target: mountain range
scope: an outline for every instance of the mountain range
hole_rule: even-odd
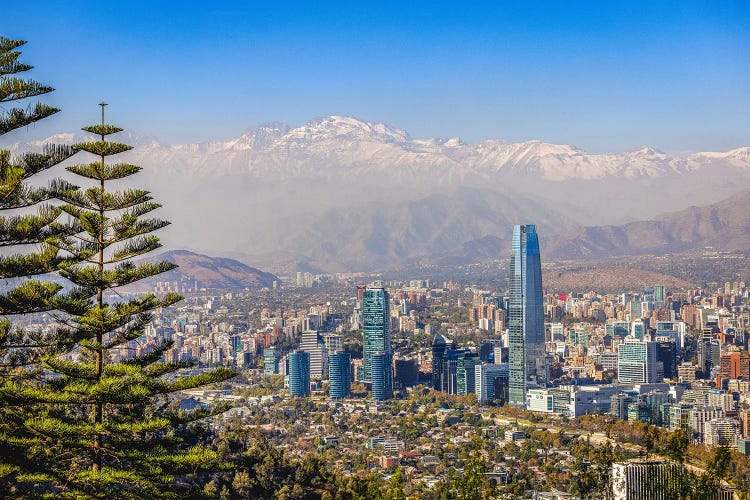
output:
[[[750,250],[750,189],[746,189],[718,203],[700,207],[693,206],[686,209],[661,215],[652,220],[631,222],[623,225],[595,226],[582,227],[549,239],[546,251],[550,257],[560,259],[597,258],[622,255],[679,253],[703,250],[741,252]]]
[[[492,252],[507,255],[512,224],[536,222],[543,237],[552,238],[549,255],[588,256],[627,247],[639,252],[661,247],[679,248],[687,235],[658,239],[640,223],[621,230],[622,225],[651,219],[676,232],[680,220],[657,215],[715,203],[750,186],[750,148],[672,156],[647,147],[622,153],[590,154],[574,146],[532,141],[513,143],[492,139],[469,144],[456,137],[445,139],[413,139],[406,131],[349,117],[329,116],[295,127],[277,123],[260,126],[225,142],[165,145],[154,139],[126,131],[112,138],[137,146],[121,159],[144,166],[142,181],[164,205],[161,215],[174,223],[163,235],[167,245],[236,258],[279,273],[308,268],[331,270],[371,270],[418,262],[479,258]],[[81,137],[64,133],[44,141],[10,145],[15,152],[38,148],[45,142],[73,142]],[[632,236],[625,247],[617,243],[622,231]],[[648,232],[649,240],[638,236],[638,230]],[[684,247],[700,245],[697,240]]]

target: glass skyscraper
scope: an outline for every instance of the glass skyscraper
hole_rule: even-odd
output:
[[[372,363],[372,356],[378,353],[385,353],[390,360],[391,353],[389,296],[384,288],[374,288],[367,287],[363,293],[362,307],[363,319],[363,352],[364,382],[369,383],[373,382]]]
[[[516,225],[513,230],[512,247],[510,267],[509,328],[509,403],[516,406],[526,406],[527,389],[546,384],[547,367],[546,358],[541,265],[538,238],[535,225]]]
[[[351,383],[350,376],[350,368],[351,362],[349,353],[340,352],[329,355],[329,378],[330,384],[329,393],[331,398],[336,399],[342,399],[349,396]]]
[[[289,354],[288,359],[289,390],[292,396],[308,396],[310,392],[310,357],[309,353],[302,351],[295,351]]]
[[[371,356],[372,376],[372,398],[379,401],[389,399],[393,396],[392,374],[391,363],[391,355],[382,351]]]

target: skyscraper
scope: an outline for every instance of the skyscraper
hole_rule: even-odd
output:
[[[432,387],[437,390],[444,390],[442,384],[443,364],[446,351],[449,347],[453,348],[452,343],[449,342],[447,338],[439,333],[436,333],[432,345]]]
[[[538,238],[535,225],[515,225],[513,231],[510,273],[509,333],[509,403],[518,406],[525,406],[527,389],[546,383],[547,373],[546,358],[541,266]]]
[[[372,381],[372,397],[376,400],[383,400],[390,399],[393,395],[391,355],[384,352],[379,352],[371,355]]]
[[[350,377],[351,365],[350,354],[345,352],[340,352],[329,355],[329,376],[330,384],[329,393],[331,398],[336,399],[342,399],[348,397],[350,393],[351,382]]]
[[[308,396],[310,392],[310,356],[307,352],[301,351],[293,351],[288,357],[289,390],[291,395],[296,396]]]
[[[389,295],[386,290],[382,288],[368,287],[363,291],[363,354],[364,380],[367,384],[373,382],[372,365],[372,356],[378,353],[384,353],[390,361],[391,354],[390,331],[389,325],[390,319]],[[391,365],[389,361],[386,365],[389,369]]]
[[[484,363],[475,365],[475,379],[474,388],[480,405],[484,405],[498,399],[504,402],[506,401],[509,371],[509,367],[507,363],[497,364]]]

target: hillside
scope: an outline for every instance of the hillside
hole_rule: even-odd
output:
[[[543,252],[550,259],[572,259],[595,258],[622,255],[680,253],[704,249],[719,251],[750,251],[750,188],[718,203],[700,207],[693,207],[659,216],[649,221],[639,221],[617,226],[592,226],[580,228],[556,237],[547,238],[543,246]]]
[[[687,281],[661,273],[632,268],[602,267],[586,268],[555,270],[547,269],[543,272],[543,285],[546,290],[587,292],[593,290],[600,292],[620,292],[629,290],[640,291],[645,287],[657,284],[664,285],[670,290],[690,289],[694,286]]]
[[[235,289],[271,287],[274,281],[279,279],[274,275],[246,265],[234,259],[212,257],[183,250],[175,250],[162,253],[152,260],[159,261],[168,261],[177,264],[179,268],[151,279],[151,287],[155,281],[190,281],[197,280],[200,287],[226,289]]]

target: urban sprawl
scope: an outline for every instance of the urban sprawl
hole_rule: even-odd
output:
[[[676,467],[689,467],[698,475],[711,463],[713,450],[723,446],[734,458],[750,455],[750,355],[747,350],[750,327],[750,291],[745,282],[728,282],[720,289],[671,290],[658,283],[614,294],[543,291],[538,240],[534,225],[514,227],[508,290],[486,290],[454,281],[435,283],[428,280],[380,281],[356,274],[316,275],[302,272],[265,290],[221,291],[203,290],[198,282],[158,282],[155,292],[178,291],[187,297],[180,305],[159,311],[142,338],[120,349],[121,358],[145,354],[164,339],[176,341],[165,361],[199,360],[195,370],[224,365],[237,369],[242,375],[220,386],[183,393],[178,404],[184,410],[229,401],[233,408],[213,419],[217,430],[238,422],[259,427],[267,438],[293,455],[319,449],[346,475],[375,470],[388,480],[397,472],[410,480],[418,494],[467,469],[472,455],[482,458],[484,476],[491,478],[499,494],[534,494],[538,498],[576,498],[606,476],[601,495],[616,498],[650,498],[642,488],[655,486]],[[675,462],[667,438],[677,430],[687,436],[688,456]],[[736,480],[726,475],[716,489],[715,498],[732,498]],[[741,465],[733,469],[740,477],[747,471]]]

